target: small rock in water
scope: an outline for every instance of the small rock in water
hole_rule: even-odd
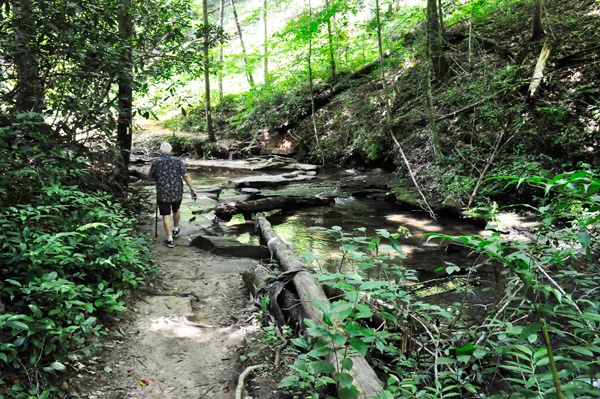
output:
[[[260,193],[261,191],[260,189],[248,187],[243,187],[245,188],[241,188],[240,191],[241,193],[246,194]]]

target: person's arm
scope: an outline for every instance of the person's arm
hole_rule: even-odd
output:
[[[183,175],[183,178],[186,183],[186,185],[190,188],[192,199],[194,199],[195,202],[197,198],[197,194],[195,190],[194,189],[192,181],[189,175],[187,173]]]

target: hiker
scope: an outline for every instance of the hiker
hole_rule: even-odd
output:
[[[190,177],[182,161],[178,158],[171,155],[172,151],[172,146],[166,142],[161,145],[160,149],[162,156],[154,161],[149,172],[149,177],[156,180],[157,204],[163,219],[164,228],[168,238],[162,242],[169,248],[174,248],[174,237],[178,237],[180,231],[179,227],[180,213],[179,209],[182,201],[183,189],[182,176],[191,191],[191,196],[194,201],[198,198],[195,191]],[[170,215],[173,211],[173,228],[172,230]]]

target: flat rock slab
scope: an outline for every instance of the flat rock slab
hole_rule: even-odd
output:
[[[228,182],[239,188],[244,187],[262,188],[260,187],[276,187],[293,183],[302,182],[316,179],[316,176],[299,175],[286,178],[285,175],[268,176],[255,176],[232,179]]]
[[[257,194],[261,192],[261,190],[254,188],[249,187],[245,187],[240,189],[240,192],[244,194]]]
[[[220,187],[212,185],[198,185],[200,186],[195,186],[195,191],[199,193],[211,193],[216,194],[220,193],[221,189]]]
[[[221,168],[251,170],[267,170],[281,168],[283,167],[288,163],[280,161],[269,161],[227,160],[183,160],[185,167],[193,167],[197,166]]]
[[[200,249],[208,251],[216,255],[256,259],[266,259],[271,257],[270,252],[266,246],[249,245],[241,243],[234,238],[226,237],[218,237],[199,235],[192,239],[189,245]]]

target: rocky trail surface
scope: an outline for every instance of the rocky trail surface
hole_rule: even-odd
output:
[[[65,388],[78,393],[79,397],[92,399],[195,398],[234,399],[238,376],[244,370],[237,358],[245,353],[249,336],[258,328],[253,315],[258,309],[249,301],[240,273],[255,266],[257,260],[216,255],[189,245],[193,236],[218,226],[214,219],[192,214],[196,209],[216,204],[216,199],[199,191],[200,201],[193,203],[186,189],[182,206],[181,235],[175,241],[175,248],[170,249],[162,245],[165,233],[159,220],[158,237],[154,239],[154,213],[144,215],[141,228],[153,241],[152,249],[160,270],[153,281],[149,282],[127,305],[130,310],[117,318],[106,322],[103,327],[109,335],[101,341],[106,347],[90,359],[76,360],[71,366],[79,371],[69,380],[65,381]],[[148,201],[153,204],[154,187],[147,187]],[[210,186],[205,193],[210,194]]]

